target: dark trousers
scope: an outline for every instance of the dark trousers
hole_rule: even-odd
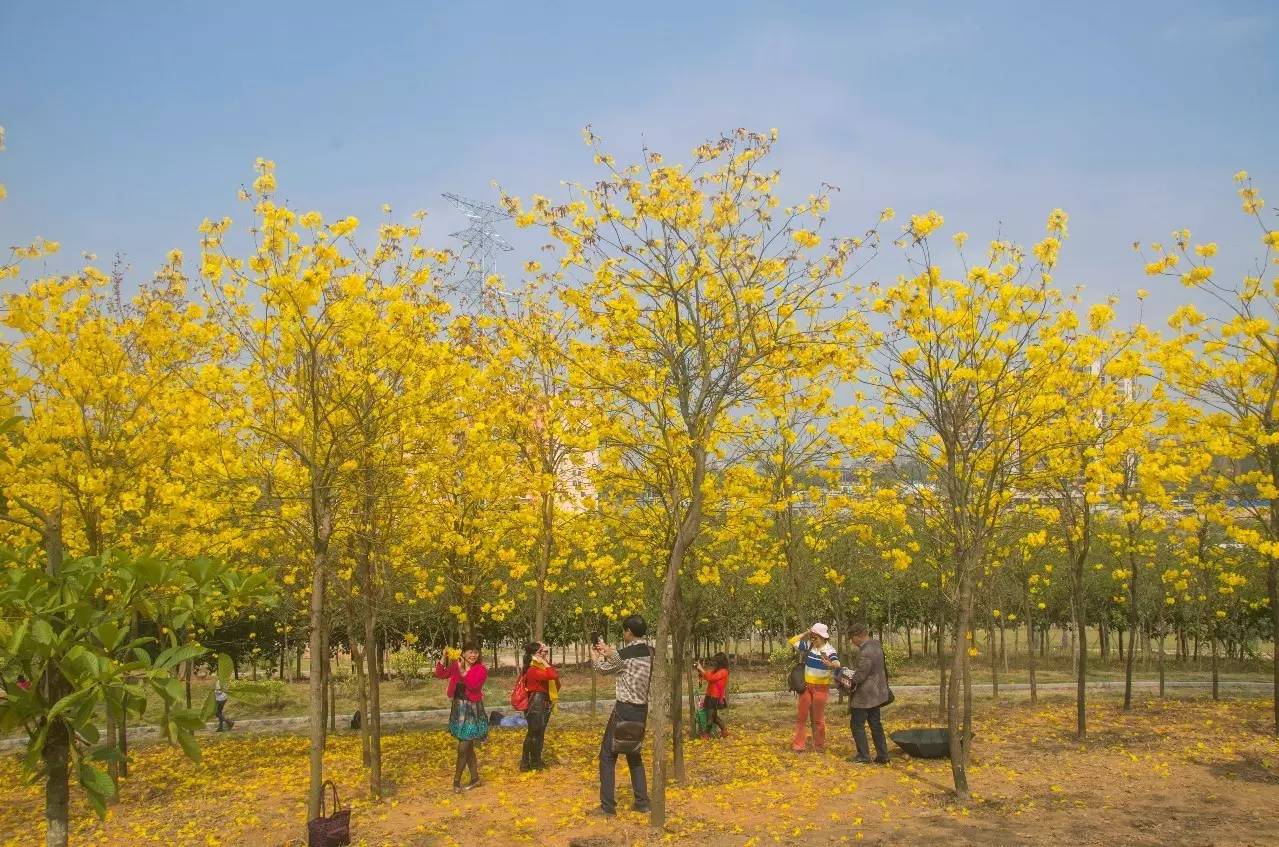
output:
[[[224,717],[224,712],[226,701],[221,701],[215,700],[215,712],[218,723],[218,730],[223,730],[230,721]]]
[[[548,696],[540,692],[536,692],[530,695],[529,708],[525,714],[528,725],[522,751],[520,765],[521,769],[540,768],[544,767],[543,756],[543,749],[551,708]]]
[[[601,808],[608,812],[614,812],[616,807],[615,794],[615,771],[619,754],[613,752],[612,747],[614,726],[618,720],[641,721],[646,719],[647,707],[618,701],[615,705],[608,722],[599,752],[600,800]],[[641,753],[637,752],[625,754],[629,770],[635,805],[640,806],[648,805],[649,799],[646,786],[646,776]]]
[[[869,722],[876,753],[876,759],[880,761],[888,761],[888,750],[884,732],[881,721],[881,706],[870,709],[852,708],[850,723],[858,758],[863,759],[869,759],[869,752],[866,734],[866,724]]]
[[[723,700],[720,698],[711,698],[708,696],[704,696],[702,704],[702,708],[706,710],[708,723],[707,735],[709,736],[709,725],[715,725],[720,729],[721,738],[726,737],[726,725],[719,711],[719,704]]]

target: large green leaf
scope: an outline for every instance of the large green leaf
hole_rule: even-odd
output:
[[[7,651],[10,656],[16,656],[20,655],[22,645],[28,631],[31,619],[27,618],[22,620],[14,630],[8,641]]]
[[[55,639],[54,631],[48,621],[43,618],[35,618],[30,629],[33,640],[38,644],[44,647],[49,647],[54,643]]]
[[[52,720],[66,711],[74,708],[78,704],[84,700],[93,697],[98,690],[91,688],[74,691],[58,700],[50,709],[48,713],[48,719]]]
[[[40,724],[35,734],[29,738],[27,749],[23,761],[23,769],[29,773],[35,773],[42,759],[43,752],[50,724],[46,722]]]
[[[116,787],[109,774],[82,760],[78,765],[77,772],[78,780],[101,817],[105,814],[105,801],[113,797],[116,792]]]
[[[201,759],[200,749],[198,743],[192,733],[173,724],[172,727],[171,737],[175,738],[187,757],[192,761],[199,764]]]
[[[154,667],[161,670],[170,670],[183,662],[203,656],[208,652],[207,648],[197,644],[186,644],[169,648],[164,651],[156,658]]]
[[[95,628],[94,633],[97,637],[104,648],[108,651],[114,651],[123,637],[126,631],[115,621],[108,620],[100,624]]]

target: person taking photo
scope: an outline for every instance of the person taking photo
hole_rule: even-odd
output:
[[[630,732],[638,731],[641,742],[648,709],[649,692],[654,656],[654,647],[642,639],[648,629],[643,617],[633,615],[623,620],[623,644],[620,650],[609,647],[600,637],[592,646],[595,669],[601,673],[617,674],[615,703],[602,738],[599,755],[600,802],[599,814],[611,816],[616,814],[615,787],[616,766],[619,755],[625,755],[630,773],[633,795],[633,810],[646,813],[650,809],[644,766],[639,746],[629,738],[619,739],[626,752],[620,753],[614,737],[620,723]]]
[[[483,702],[483,688],[488,672],[482,662],[478,644],[469,641],[459,651],[448,649],[433,671],[436,678],[449,680],[447,692],[451,705],[448,727],[450,733],[458,742],[453,789],[455,793],[476,788],[481,784],[474,745],[487,737],[489,723]],[[464,788],[461,783],[463,769],[469,769],[470,781]]]
[[[721,738],[727,738],[726,725],[720,712],[726,705],[725,697],[729,676],[727,655],[722,651],[711,657],[711,669],[707,670],[700,661],[695,663],[695,667],[701,680],[706,683],[702,704],[707,716],[707,730],[702,734],[704,738],[710,738],[709,725],[716,725],[719,729]]]
[[[550,649],[548,645],[538,642],[531,642],[525,646],[522,670],[529,699],[525,716],[527,723],[526,737],[523,745],[520,766],[520,771],[541,770],[546,767],[543,756],[546,729],[552,711],[557,703],[559,691],[559,672],[550,662]]]

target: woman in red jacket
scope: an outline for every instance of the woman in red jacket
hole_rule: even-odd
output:
[[[546,729],[550,715],[558,699],[559,672],[550,662],[550,647],[537,641],[525,645],[523,671],[529,702],[525,715],[528,725],[520,763],[520,771],[545,769],[546,765],[542,755]]]
[[[487,671],[480,658],[480,647],[471,641],[462,646],[459,659],[437,662],[434,673],[437,678],[449,680],[448,695],[452,703],[449,722],[449,732],[459,741],[453,787],[455,794],[474,788],[481,784],[475,750],[475,743],[486,738],[489,724],[483,702],[482,689],[487,677]],[[471,778],[469,784],[463,788],[461,779],[464,768],[469,768]],[[457,656],[455,651],[446,651],[446,660],[450,652]]]
[[[702,707],[708,713],[708,727],[712,723],[719,727],[721,739],[727,736],[726,726],[719,712],[726,705],[725,696],[729,676],[727,655],[721,651],[712,657],[712,670],[706,670],[699,661],[695,666],[700,677],[706,684]],[[704,737],[709,737],[708,731]]]

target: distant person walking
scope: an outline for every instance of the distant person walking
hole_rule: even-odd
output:
[[[726,738],[727,734],[725,722],[719,712],[726,706],[725,696],[729,678],[728,659],[726,653],[720,652],[711,657],[711,670],[706,670],[700,662],[694,664],[699,676],[706,684],[702,705],[707,715],[707,729],[702,735],[706,738],[710,737],[709,726],[713,724],[719,728],[721,738]]]
[[[543,757],[543,749],[548,721],[559,697],[559,672],[550,662],[550,649],[548,645],[538,642],[531,642],[525,646],[523,670],[529,700],[526,712],[527,729],[520,764],[520,771],[540,770],[546,767]]]
[[[811,721],[813,748],[818,752],[825,752],[825,710],[834,673],[841,666],[836,652],[829,642],[829,631],[825,623],[817,622],[812,625],[809,631],[792,637],[788,643],[799,652],[804,666],[805,691],[799,695],[796,723],[792,744],[794,752],[803,753],[807,748],[807,729]]]
[[[620,650],[611,648],[600,639],[592,645],[595,669],[603,674],[617,673],[615,703],[609,718],[599,751],[600,813],[610,817],[616,814],[615,787],[616,764],[619,755],[625,755],[629,769],[633,793],[633,810],[643,812],[650,811],[644,766],[640,751],[647,717],[649,692],[655,650],[652,645],[642,639],[648,629],[643,617],[633,615],[623,620],[623,645]],[[625,734],[617,732],[619,724],[624,724]],[[618,746],[627,748],[624,753],[618,751]]]
[[[228,692],[224,689],[220,680],[216,680],[214,690],[215,712],[218,721],[217,732],[222,732],[230,729],[235,725],[233,721],[225,717],[225,708],[229,698]]]
[[[483,703],[483,688],[488,672],[481,660],[479,645],[468,641],[459,651],[447,650],[443,660],[437,663],[434,673],[437,678],[448,680],[448,696],[452,704],[448,726],[450,734],[458,740],[453,789],[456,794],[481,785],[475,748],[475,743],[487,737],[489,722]],[[470,781],[464,788],[461,783],[463,769],[469,769]]]
[[[871,763],[865,728],[869,722],[876,753],[875,764],[887,764],[889,760],[887,745],[881,719],[881,707],[892,701],[882,647],[879,642],[869,637],[868,628],[865,623],[855,623],[850,630],[851,641],[859,648],[858,660],[848,676],[852,687],[850,727],[857,751],[853,761],[860,764]]]

